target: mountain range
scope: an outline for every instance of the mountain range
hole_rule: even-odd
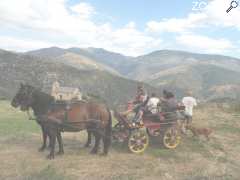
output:
[[[53,73],[57,74],[58,79],[62,85],[80,87],[84,93],[89,92],[100,96],[105,99],[108,103],[116,105],[117,104],[124,103],[134,95],[137,85],[142,81],[149,92],[156,92],[160,94],[162,89],[168,89],[174,92],[178,97],[182,97],[187,90],[193,91],[194,95],[200,99],[209,100],[228,97],[231,98],[239,98],[240,86],[240,79],[238,79],[240,72],[240,60],[236,58],[219,55],[200,54],[181,51],[169,50],[159,50],[142,56],[132,57],[112,52],[99,48],[79,48],[75,47],[66,49],[56,47],[52,47],[21,53],[11,52],[0,49],[0,95],[9,97],[13,95],[17,87],[17,82],[21,81],[25,81],[41,88],[47,73]]]
[[[110,68],[86,58],[68,52],[55,58],[49,57],[36,56],[28,54],[18,53],[0,50],[0,97],[11,99],[14,95],[19,87],[20,83],[23,82],[27,83],[45,91],[50,92],[51,85],[45,88],[45,80],[49,78],[52,84],[54,80],[47,76],[53,74],[54,74],[59,82],[61,86],[76,87],[80,89],[84,95],[90,94],[99,97],[108,104],[114,106],[125,103],[129,100],[134,97],[136,89],[140,82],[124,78]],[[144,85],[148,91],[157,91],[158,88],[145,84]],[[63,61],[68,61],[68,63]]]
[[[235,98],[239,96],[240,88],[240,80],[237,78],[240,74],[240,59],[226,56],[218,55],[200,54],[188,52],[172,50],[159,50],[142,56],[134,57],[125,56],[121,54],[107,51],[99,48],[75,48],[63,49],[55,47],[28,52],[26,53],[29,54],[45,57],[53,56],[53,52],[55,52],[55,57],[61,54],[68,52],[84,56],[96,62],[109,67],[109,69],[114,69],[117,73],[126,78],[144,82],[161,89],[170,89],[179,96],[183,96],[187,90],[191,90],[197,97],[204,99],[212,99],[220,97],[228,97]]]

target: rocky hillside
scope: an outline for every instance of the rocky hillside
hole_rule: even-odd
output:
[[[111,105],[115,105],[125,103],[134,95],[138,82],[136,81],[126,79],[119,76],[114,75],[106,71],[94,69],[89,70],[79,68],[76,64],[76,67],[67,65],[66,64],[41,57],[37,57],[35,56],[9,52],[2,50],[0,52],[0,96],[5,97],[12,98],[18,87],[20,82],[26,82],[40,88],[43,88],[43,83],[46,78],[48,73],[56,74],[61,85],[66,86],[75,87],[79,87],[84,94],[88,93],[93,94],[100,97],[104,100]],[[157,89],[147,85],[144,86],[150,91],[157,91]],[[88,60],[86,64],[88,65],[89,61]]]
[[[236,58],[218,55],[199,54],[180,51],[164,50],[157,51],[138,57],[130,57],[98,48],[75,48],[63,49],[55,47],[52,47],[29,52],[27,54],[38,58],[47,59],[47,61],[57,61],[69,66],[80,69],[91,70],[97,70],[106,71],[112,74],[147,83],[157,88],[164,89],[162,88],[170,89],[176,93],[180,98],[188,90],[192,90],[197,97],[203,99],[208,100],[227,97],[232,98],[239,98],[240,90],[240,79],[236,77],[240,76],[240,60]]]
[[[74,48],[64,49],[56,47],[51,47],[49,48],[45,48],[37,50],[27,52],[26,54],[40,57],[49,58],[55,58],[63,55],[67,53],[78,55],[87,59],[89,59],[103,65],[112,71],[113,71],[113,69],[119,73],[119,74],[124,75],[128,74],[134,67],[136,64],[133,57],[125,56],[121,54],[112,52],[99,48]]]
[[[54,57],[59,56],[68,52],[89,58],[97,63],[109,68],[128,78],[148,83],[158,88],[166,88],[170,89],[180,96],[181,96],[189,89],[193,91],[196,96],[205,99],[212,99],[226,97],[236,98],[240,92],[240,79],[236,78],[240,75],[240,59],[218,55],[199,54],[180,51],[164,50],[157,51],[138,57],[128,57],[120,54],[107,51],[103,49],[93,48],[78,48],[62,49],[54,47],[52,48],[42,49],[30,52],[29,53],[37,56],[48,57]],[[69,58],[66,62],[70,62]]]
[[[187,52],[177,51],[161,50],[163,51],[157,51],[147,55],[138,57],[136,58],[138,63],[134,71],[128,73],[128,77],[146,82],[158,87],[167,87],[173,90],[177,93],[181,94],[188,89],[191,89],[197,95],[209,99],[227,96],[228,97],[236,97],[240,91],[240,79],[236,77],[240,76],[240,60],[235,58],[217,55],[196,54]]]

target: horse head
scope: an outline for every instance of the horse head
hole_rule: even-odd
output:
[[[20,108],[23,112],[24,111],[28,110],[31,105],[33,102],[33,93],[35,89],[35,88],[29,85],[25,84],[22,84],[21,82],[20,87],[18,91],[13,99],[11,103],[12,106],[16,108],[20,106]]]

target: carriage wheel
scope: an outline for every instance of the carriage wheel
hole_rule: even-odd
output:
[[[168,128],[166,131],[165,131],[163,135],[162,140],[164,147],[170,149],[174,149],[180,144],[181,138],[181,137],[177,129],[173,127]]]
[[[160,135],[160,131],[158,130],[156,130],[152,132],[151,131],[149,128],[146,128],[146,133],[147,131],[148,136],[152,137],[156,137]]]
[[[145,150],[148,146],[149,142],[149,138],[146,132],[142,130],[136,130],[132,131],[129,137],[128,144],[129,150],[134,153],[138,154],[144,152]]]

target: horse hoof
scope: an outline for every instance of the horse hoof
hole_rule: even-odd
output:
[[[47,157],[47,159],[51,160],[54,159],[54,155],[49,154]]]
[[[56,154],[59,155],[63,155],[64,153],[64,151],[60,151]]]

